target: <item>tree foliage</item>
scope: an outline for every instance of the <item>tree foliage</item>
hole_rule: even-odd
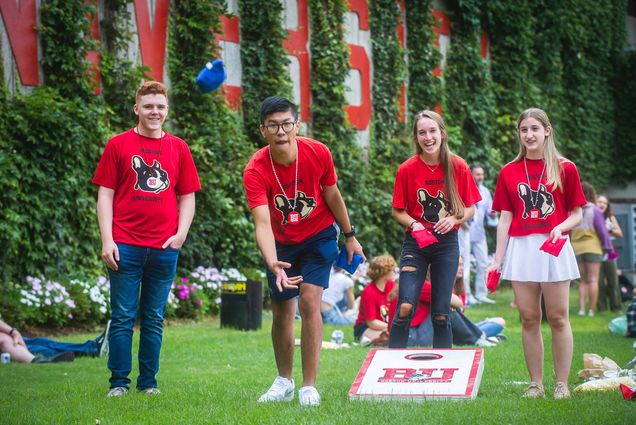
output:
[[[432,0],[405,0],[406,50],[400,48],[395,28],[402,18],[395,2],[386,0],[369,1],[374,110],[368,150],[357,145],[355,130],[346,123],[345,79],[349,70],[348,50],[343,33],[343,16],[348,10],[346,0],[310,0],[311,97],[312,120],[307,125],[308,134],[329,146],[336,164],[340,187],[367,254],[399,253],[402,232],[391,216],[392,183],[398,165],[412,152],[412,135],[398,122],[396,99],[406,75],[409,118],[422,109],[441,107],[448,124],[452,148],[471,162],[486,164],[490,177],[519,150],[514,121],[528,106],[546,109],[556,131],[558,149],[580,166],[581,176],[603,190],[609,182],[626,183],[635,179],[633,116],[636,105],[636,54],[622,51],[627,0],[612,0],[600,6],[597,0],[488,0],[452,0],[447,2],[451,25],[451,43],[443,79],[432,75],[442,58],[434,42],[435,20],[431,14]],[[131,0],[102,0],[101,41],[86,36],[96,10],[94,2],[42,0],[38,28],[42,50],[43,87],[11,97],[0,78],[0,242],[3,247],[0,292],[31,274],[69,275],[104,271],[99,262],[99,235],[94,211],[96,189],[89,183],[107,138],[135,124],[131,112],[134,90],[145,70],[131,62],[126,54],[133,37],[129,25]],[[260,256],[253,238],[253,226],[243,194],[241,172],[251,154],[262,142],[258,130],[258,107],[265,96],[291,94],[281,2],[239,1],[243,87],[241,112],[231,112],[220,92],[202,95],[193,82],[203,64],[219,54],[213,33],[221,33],[220,16],[225,13],[225,0],[171,1],[168,54],[171,112],[168,120],[173,133],[189,142],[204,188],[197,196],[197,213],[180,262],[183,267],[207,265],[244,267],[258,265]],[[101,93],[95,96],[86,52],[97,49],[101,56]],[[479,40],[482,31],[487,32],[491,47],[488,62],[481,58]]]
[[[171,122],[174,126],[174,132],[189,143],[198,171],[203,190],[196,194],[197,212],[181,257],[180,266],[190,270],[200,265],[214,265],[218,267],[241,265],[256,265],[258,256],[253,238],[253,228],[242,187],[242,171],[253,149],[242,131],[242,126],[238,115],[229,109],[220,91],[204,94],[197,90],[194,79],[203,65],[219,54],[211,29],[216,33],[220,32],[220,17],[225,11],[224,0],[210,0],[194,2],[181,0],[174,2],[171,13],[169,53],[169,71],[172,87],[170,92],[171,108]]]
[[[241,25],[242,98],[244,131],[248,139],[256,146],[264,146],[264,141],[258,130],[260,123],[259,114],[261,102],[267,97],[276,95],[291,98],[291,80],[289,76],[288,65],[289,61],[282,46],[288,32],[282,27],[282,15],[283,11],[282,2],[275,1],[264,3],[258,0],[239,0]]]

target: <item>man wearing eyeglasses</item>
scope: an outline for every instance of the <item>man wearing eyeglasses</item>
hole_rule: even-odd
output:
[[[300,405],[320,405],[320,396],[315,386],[323,332],[320,308],[322,292],[328,285],[331,267],[338,254],[337,242],[339,229],[343,230],[349,263],[355,253],[365,256],[355,236],[355,229],[350,223],[345,204],[337,186],[337,178],[331,153],[325,145],[309,138],[298,136],[299,124],[296,105],[287,99],[280,97],[269,97],[262,102],[260,113],[260,130],[268,145],[254,154],[244,170],[244,184],[249,205],[254,218],[256,239],[265,261],[273,312],[272,339],[278,374],[269,390],[260,397],[259,402],[291,401],[294,396],[294,383],[292,376],[294,345],[294,320],[297,295],[301,319],[301,349],[303,372],[303,384],[299,391]]]

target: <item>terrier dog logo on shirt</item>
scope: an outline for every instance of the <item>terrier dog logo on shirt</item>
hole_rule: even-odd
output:
[[[161,168],[161,164],[155,159],[152,166],[147,165],[141,156],[136,155],[132,157],[132,167],[138,177],[134,187],[135,190],[141,190],[145,192],[159,193],[167,189],[170,183],[167,172]]]
[[[540,184],[538,190],[532,190],[527,183],[520,183],[518,186],[518,193],[524,204],[524,210],[521,218],[526,219],[529,217],[535,219],[544,219],[555,211],[553,196],[547,189],[545,185]]]
[[[283,217],[282,224],[284,225],[288,223],[288,217],[290,212],[294,211],[300,214],[300,219],[303,219],[310,215],[315,208],[317,204],[315,199],[307,196],[303,191],[299,191],[295,202],[295,206],[292,210],[290,203],[286,197],[280,194],[274,197],[275,208],[281,211]]]
[[[422,214],[422,218],[431,223],[436,223],[442,219],[450,215],[451,205],[449,201],[445,199],[444,193],[439,189],[436,196],[432,196],[426,189],[420,188],[417,193],[418,195],[418,200],[422,207],[423,212]]]

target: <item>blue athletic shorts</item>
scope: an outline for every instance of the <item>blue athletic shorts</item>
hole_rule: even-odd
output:
[[[338,229],[335,223],[315,235],[300,243],[287,245],[276,243],[277,256],[278,260],[290,263],[292,267],[285,270],[288,277],[303,276],[303,284],[311,284],[327,288],[329,284],[329,279],[331,268],[338,254],[338,247],[337,243]],[[266,271],[271,299],[277,301],[284,301],[296,297],[299,293],[298,289],[284,289],[281,293],[276,286],[276,278],[267,267]]]

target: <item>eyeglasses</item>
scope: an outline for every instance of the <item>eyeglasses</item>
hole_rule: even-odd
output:
[[[284,122],[280,124],[274,124],[274,123],[266,125],[265,127],[267,130],[269,134],[274,135],[278,133],[280,128],[282,128],[285,133],[288,133],[292,131],[295,125],[295,122]]]

